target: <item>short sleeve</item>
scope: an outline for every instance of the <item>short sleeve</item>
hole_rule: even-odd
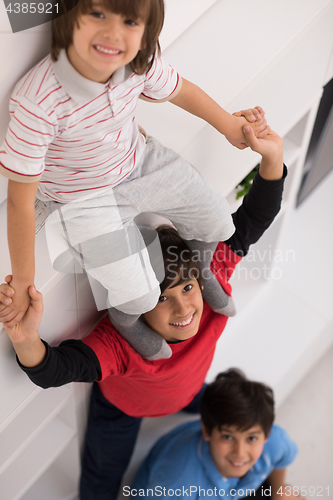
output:
[[[103,318],[94,329],[92,332],[82,339],[83,343],[90,347],[94,352],[100,364],[101,372],[101,377],[97,380],[101,381],[110,376],[122,375],[124,374],[129,363],[129,359],[123,344],[128,345],[125,339],[119,339],[120,336],[113,331],[107,318]]]
[[[180,76],[174,68],[160,57],[156,57],[151,69],[147,72],[144,87],[140,97],[150,102],[162,102],[167,101],[175,97],[181,89],[182,81]]]
[[[56,127],[52,120],[41,107],[24,97],[16,97],[11,99],[11,117],[4,142],[0,151],[0,173],[9,179],[20,182],[33,182],[38,181],[45,167],[45,163],[44,159],[50,145],[56,134]]]
[[[288,466],[295,460],[298,450],[296,443],[291,440],[287,432],[283,429],[277,425],[273,425],[271,433],[267,442],[265,446],[265,452],[270,455],[271,462],[274,469],[282,469]]]

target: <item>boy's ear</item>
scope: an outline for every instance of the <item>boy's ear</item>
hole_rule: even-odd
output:
[[[210,436],[202,420],[201,421],[201,425],[203,437],[204,437],[205,441],[209,442],[210,440]]]

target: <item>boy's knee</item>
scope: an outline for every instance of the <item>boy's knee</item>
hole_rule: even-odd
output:
[[[148,293],[142,296],[125,303],[117,305],[116,309],[126,314],[133,315],[140,315],[152,310],[157,305],[160,294],[160,290],[159,286],[152,290]]]

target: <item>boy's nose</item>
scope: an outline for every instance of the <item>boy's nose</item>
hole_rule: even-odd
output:
[[[117,41],[121,36],[121,28],[122,28],[121,24],[118,20],[114,19],[110,19],[104,28],[103,33],[104,31],[104,35],[114,41]]]
[[[189,312],[189,307],[187,302],[185,299],[181,298],[176,301],[175,308],[175,313],[181,318],[186,316]]]
[[[235,442],[233,448],[233,452],[236,458],[242,458],[244,455],[244,447],[243,443],[239,442]]]

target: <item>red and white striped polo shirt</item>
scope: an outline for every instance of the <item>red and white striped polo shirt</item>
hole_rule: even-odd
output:
[[[11,118],[5,139],[0,151],[0,173],[10,179],[20,182],[34,182],[39,180],[39,188],[42,194],[48,198],[62,202],[69,202],[80,197],[96,193],[116,185],[132,172],[141,156],[145,145],[144,137],[140,133],[135,118],[135,110],[139,96],[149,100],[161,102],[175,97],[181,86],[181,80],[177,72],[161,58],[156,58],[150,71],[142,75],[136,75],[128,65],[118,69],[106,84],[90,81],[78,73],[70,63],[65,51],[61,51],[57,62],[52,62],[51,57],[47,56],[16,84],[10,102],[10,110]]]

